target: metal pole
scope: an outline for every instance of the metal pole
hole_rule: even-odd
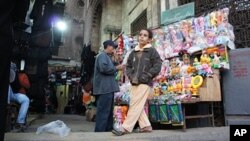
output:
[[[51,30],[52,38],[51,45],[53,49],[54,47],[54,22],[52,22]]]

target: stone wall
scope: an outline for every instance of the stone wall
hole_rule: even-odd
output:
[[[161,0],[90,0],[84,0],[85,4],[84,7],[77,7],[75,0],[67,0],[66,7],[65,11],[71,19],[69,20],[70,24],[66,34],[65,32],[65,41],[64,46],[59,49],[59,56],[80,60],[81,46],[75,42],[75,38],[81,36],[83,39],[83,43],[87,44],[91,41],[93,46],[92,51],[98,52],[102,46],[102,42],[108,39],[115,39],[122,30],[126,35],[131,34],[131,23],[145,10],[147,10],[147,24],[148,28],[156,27],[160,25],[159,21],[160,21]],[[97,8],[100,3],[101,5],[102,11],[98,16],[93,19],[96,14]],[[107,31],[107,29],[115,29],[112,31]],[[72,22],[76,20],[78,22]],[[110,34],[110,33],[112,33],[112,38]]]
[[[119,33],[119,29],[123,28],[122,27],[122,0],[104,0],[102,6],[103,4],[103,8],[101,22],[101,26],[100,35],[101,37],[99,45],[101,45],[98,47],[101,47],[103,42],[108,39],[112,39],[111,38],[114,40]],[[106,30],[109,29],[110,29],[110,32]],[[109,35],[112,34],[112,37]],[[113,31],[114,30],[116,31]]]
[[[159,0],[123,0],[122,20],[123,19],[122,25],[122,29],[125,33],[126,34],[131,34],[131,23],[145,10],[147,10],[147,27],[150,28],[159,26],[159,22],[160,14],[159,15],[160,5]]]
[[[67,24],[67,28],[65,32],[64,30],[63,37],[63,45],[59,47],[58,54],[59,57],[68,58],[75,60],[80,61],[81,46],[79,41],[75,40],[79,37],[83,39],[83,16],[84,16],[83,7],[81,7],[78,5],[77,5],[76,1],[69,0],[66,2],[65,11],[65,20]]]

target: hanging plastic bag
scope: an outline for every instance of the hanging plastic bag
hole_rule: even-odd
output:
[[[37,132],[36,130],[36,134],[49,133],[56,134],[60,136],[61,137],[63,137],[68,136],[71,130],[71,129],[67,127],[67,126],[64,122],[60,120],[56,120],[56,121],[51,122],[45,125],[38,127]]]

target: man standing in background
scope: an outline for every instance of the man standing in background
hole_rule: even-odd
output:
[[[115,80],[115,76],[118,70],[123,69],[122,65],[119,65],[115,66],[111,58],[113,54],[116,47],[115,43],[111,40],[108,40],[103,43],[104,49],[104,51],[99,54],[98,55],[96,59],[94,70],[93,87],[93,94],[98,97],[97,98],[97,112],[96,117],[95,132],[107,132],[112,130],[113,128],[113,110],[114,92],[118,92],[119,90],[118,82]]]

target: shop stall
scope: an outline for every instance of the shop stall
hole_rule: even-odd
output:
[[[51,61],[50,60],[49,69],[49,86],[45,89],[49,92],[47,93],[46,94],[46,112],[51,113],[51,112],[70,114],[77,113],[77,104],[82,102],[81,90],[80,83],[80,69],[79,67],[60,63],[51,63]]]
[[[164,124],[171,124],[175,126],[182,126],[184,130],[186,127],[186,120],[190,119],[205,118],[211,118],[211,125],[214,125],[214,121],[213,102],[220,102],[222,98],[221,96],[220,75],[222,69],[230,69],[229,62],[228,49],[235,49],[233,27],[228,21],[229,8],[224,8],[199,17],[185,19],[177,22],[162,26],[153,30],[154,35],[152,43],[160,55],[162,62],[162,68],[160,74],[155,78],[152,85],[153,93],[152,92],[153,98],[149,99],[149,104],[144,107],[147,112],[151,122],[158,122]],[[115,108],[115,126],[118,130],[125,117],[127,108],[123,108],[124,105],[129,105],[129,90],[130,84],[124,75],[125,80],[121,80],[121,92],[117,93],[115,97],[116,102],[119,106]],[[120,52],[123,60],[122,63],[126,64],[126,58],[133,47],[135,42],[134,38],[123,35],[121,38],[123,45]],[[187,114],[185,109],[186,105],[195,104],[199,105],[199,103],[205,103],[209,104],[206,114],[186,115]]]

